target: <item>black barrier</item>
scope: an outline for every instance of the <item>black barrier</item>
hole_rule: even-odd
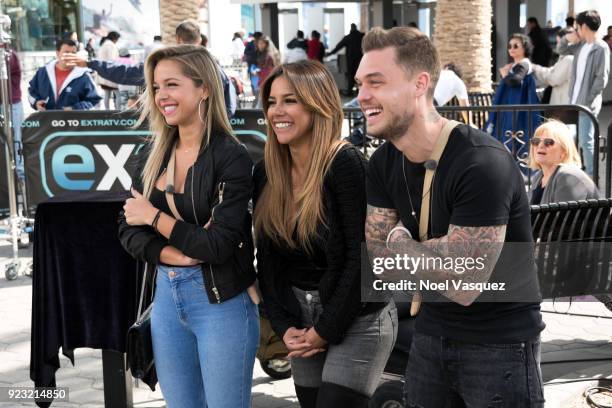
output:
[[[527,144],[527,154],[528,152],[528,143],[532,135],[529,130],[535,128],[532,124],[532,114],[539,113],[543,114],[542,119],[553,118],[560,120],[569,125],[576,125],[576,146],[578,147],[580,136],[578,122],[578,113],[584,113],[593,124],[594,128],[593,176],[593,180],[599,187],[600,134],[599,123],[597,119],[589,109],[579,105],[546,105],[538,104],[526,105],[512,105],[478,106],[465,107],[457,106],[449,107],[445,106],[437,108],[438,112],[444,116],[463,111],[469,112],[504,113],[509,112],[512,118],[512,124],[518,126],[520,121],[520,115],[526,113],[525,119],[527,123],[523,130],[522,135],[518,132],[512,131],[511,142],[506,144],[507,148],[513,153],[518,161],[526,167],[525,162],[527,158],[525,151],[522,147]],[[500,128],[500,123],[502,119],[502,115],[496,115],[496,128]],[[505,135],[495,135],[496,138],[501,139]]]
[[[137,119],[134,112],[92,111],[49,111],[33,113],[22,124],[22,133],[28,200],[32,209],[39,203],[51,197],[75,191],[119,191],[127,189],[131,186],[132,166],[125,166],[132,158],[140,153],[145,143],[145,138],[150,134],[145,125],[134,129]],[[265,140],[265,123],[259,111],[239,111],[231,121],[236,135],[246,146],[254,162],[262,159]],[[8,196],[2,193],[2,198]]]
[[[438,112],[444,117],[461,118],[458,113],[462,112],[475,113],[481,117],[480,121],[488,119],[489,113],[498,112],[509,112],[513,118],[513,122],[518,122],[518,114],[526,113],[527,129],[532,129],[531,113],[541,112],[545,118],[556,118],[567,124],[577,124],[578,118],[578,113],[585,113],[594,126],[594,145],[593,180],[599,187],[599,172],[600,154],[604,154],[603,158],[607,156],[606,152],[610,148],[600,143],[607,140],[600,135],[599,121],[587,108],[577,105],[547,105],[535,104],[533,105],[507,105],[485,106],[447,106],[437,107]],[[515,157],[522,167],[526,167],[526,157],[518,153],[524,153],[517,144],[525,145],[532,136],[529,132],[518,133],[513,131],[513,136],[510,143],[506,145],[510,152],[517,153]],[[372,153],[367,148],[375,148],[379,146],[380,141],[374,141],[363,145],[363,152],[367,156]],[[605,188],[606,196],[610,196],[610,173],[608,164],[605,176]],[[358,108],[344,108],[345,116],[354,115],[362,111]],[[368,133],[365,120],[362,125],[364,134]],[[576,125],[577,138],[576,143],[578,147],[579,129]],[[497,115],[497,120],[501,120],[501,115]]]
[[[33,113],[22,123],[22,135],[28,199],[29,204],[33,206],[49,198],[73,191],[117,191],[129,189],[131,185],[131,176],[124,166],[133,155],[138,155],[145,143],[145,137],[150,134],[145,127],[133,129],[138,119],[131,113],[117,113],[105,111],[50,111]]]

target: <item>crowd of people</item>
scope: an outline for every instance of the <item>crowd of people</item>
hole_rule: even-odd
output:
[[[500,69],[501,80],[494,99],[494,104],[531,104],[546,103],[562,105],[582,105],[596,118],[601,110],[603,92],[607,85],[610,69],[610,46],[604,41],[596,37],[602,23],[598,11],[590,10],[578,14],[576,18],[569,21],[572,25],[558,30],[556,34],[557,42],[556,53],[559,59],[550,67],[551,53],[536,19],[529,19],[530,30],[528,35],[517,33],[511,36],[508,43],[508,53],[512,61]],[[579,145],[587,174],[593,177],[594,143],[594,124],[586,112],[580,112],[577,125]],[[496,119],[491,117],[487,131],[506,142],[506,130],[515,124],[502,124],[502,129],[496,129]],[[527,134],[531,134],[541,121],[538,112],[531,112],[532,129],[527,129],[527,120],[518,126]],[[550,87],[551,92],[540,100],[536,93],[537,85]]]
[[[140,99],[140,123],[148,122],[152,135],[119,218],[119,241],[130,255],[155,267],[151,333],[157,376],[168,407],[250,407],[253,366],[259,339],[259,304],[261,300],[273,328],[288,350],[296,393],[301,407],[368,407],[398,334],[398,313],[392,297],[369,303],[361,297],[361,284],[374,276],[368,264],[363,273],[362,243],[366,243],[370,263],[400,255],[449,259],[486,258],[483,268],[464,271],[462,279],[480,284],[500,279],[502,266],[511,269],[524,286],[510,287],[506,302],[479,302],[480,291],[440,286],[435,301],[415,302],[416,324],[406,374],[405,405],[418,407],[481,406],[544,407],[540,365],[540,332],[545,328],[537,299],[516,300],[521,292],[537,287],[537,271],[531,255],[509,251],[509,242],[532,243],[529,205],[600,197],[592,178],[593,130],[589,120],[578,121],[582,161],[567,124],[551,120],[536,128],[529,142],[529,166],[538,172],[530,191],[526,191],[523,174],[503,144],[483,130],[441,117],[435,109],[456,97],[461,105],[469,104],[460,69],[453,63],[443,65],[431,39],[413,27],[375,28],[364,34],[353,24],[350,32],[328,53],[317,30],[307,40],[302,30],[289,42],[283,63],[272,39],[257,31],[246,42],[238,31],[231,40],[233,62],[247,64],[252,90],[268,124],[263,161],[253,164],[247,151],[234,135],[229,120],[236,110],[236,87],[207,48],[196,21],[185,21],[176,27],[176,46],[164,46],[158,37],[144,63],[135,63],[118,47],[119,33],[111,32],[97,51],[87,42],[87,56],[79,54],[79,43],[69,38],[58,41],[56,59],[37,71],[28,88],[30,105],[38,111],[92,109],[102,101],[91,73],[96,71],[107,110],[115,92],[138,92],[121,86],[143,87],[149,90]],[[497,103],[513,103],[517,88],[535,91],[536,81],[553,87],[551,102],[583,105],[597,116],[608,77],[610,53],[607,43],[595,37],[601,21],[596,10],[579,13],[574,26],[558,31],[558,61],[550,68],[551,52],[536,20],[529,19],[529,34],[513,34],[508,41],[509,64],[501,67]],[[341,138],[343,115],[340,93],[331,73],[321,61],[346,47],[348,82],[343,94],[356,96],[369,135],[385,141],[367,162],[358,149]],[[379,276],[387,281],[429,281],[440,285],[457,277],[453,271],[434,267],[411,272],[391,267]],[[13,81],[13,106],[21,110],[19,88]],[[9,53],[13,79],[20,65],[13,53]]]
[[[158,266],[151,324],[154,353],[161,389],[169,406],[248,407],[258,328],[258,296],[249,292],[257,277],[267,317],[288,349],[297,397],[302,407],[367,407],[397,336],[397,312],[393,299],[367,303],[361,297],[361,244],[366,241],[370,257],[391,257],[407,244],[413,253],[455,257],[483,255],[491,261],[481,272],[467,272],[466,280],[484,282],[495,276],[497,260],[529,266],[515,271],[535,285],[535,266],[526,253],[521,260],[512,259],[503,251],[504,241],[531,241],[529,203],[520,171],[504,147],[484,132],[446,120],[435,112],[433,94],[441,68],[436,50],[429,38],[413,28],[394,28],[388,31],[373,28],[363,39],[364,54],[357,71],[358,98],[372,135],[387,140],[367,164],[357,149],[339,138],[343,117],[339,94],[330,72],[319,61],[304,60],[275,66],[261,86],[261,102],[268,126],[264,160],[253,167],[248,154],[232,134],[225,108],[216,64],[204,48],[187,45],[163,48],[152,53],[146,63],[147,96],[141,118],[150,122],[154,141],[120,217],[119,237],[125,249],[136,258]],[[544,327],[538,302],[478,304],[474,291],[445,290],[446,303],[423,303],[408,363],[405,397],[408,406],[441,407],[454,397],[471,406],[482,406],[499,397],[514,407],[544,406],[539,369],[539,334]],[[438,159],[438,182],[432,185],[431,229],[418,232],[420,205],[426,163],[443,131],[448,136],[447,154]],[[453,277],[447,270],[428,270],[426,275],[437,282]],[[449,250],[449,242],[462,241],[461,251]],[[505,386],[509,374],[520,387]],[[257,275],[253,267],[254,245],[257,249]],[[467,370],[447,370],[454,362]],[[501,178],[513,181],[510,185],[497,182]],[[396,104],[397,97],[412,102]]]

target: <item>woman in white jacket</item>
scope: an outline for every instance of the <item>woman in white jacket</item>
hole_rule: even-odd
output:
[[[550,105],[565,105],[570,103],[569,98],[569,90],[572,74],[572,68],[574,55],[561,55],[555,65],[551,67],[544,67],[536,64],[532,64],[533,73],[537,82],[538,86],[552,86],[552,91],[550,101]],[[562,37],[574,30],[570,28],[565,28],[558,31],[557,36],[557,45]]]

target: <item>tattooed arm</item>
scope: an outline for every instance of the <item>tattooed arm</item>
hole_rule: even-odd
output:
[[[448,235],[421,243],[412,240],[405,232],[397,231],[390,237],[389,248],[387,248],[387,234],[396,226],[398,217],[397,211],[369,206],[366,221],[366,239],[370,261],[374,264],[374,258],[393,258],[397,255],[419,258],[425,257],[430,259],[450,257],[454,259],[463,258],[485,258],[484,268],[478,268],[466,269],[465,273],[459,275],[452,270],[448,270],[441,268],[417,268],[412,275],[410,270],[396,269],[385,270],[380,276],[385,280],[396,281],[404,279],[412,281],[423,280],[439,283],[443,283],[448,280],[459,279],[466,283],[480,282],[484,283],[488,281],[501,252],[507,226],[468,227],[449,225]],[[464,306],[470,305],[482,292],[475,291],[456,290],[451,284],[447,290],[439,292],[449,299]]]
[[[386,244],[387,237],[389,233],[399,223],[399,215],[397,210],[384,208],[375,207],[368,204],[365,229],[365,235],[369,258],[371,263],[373,263],[373,258],[380,257],[385,257],[391,255],[387,249]]]

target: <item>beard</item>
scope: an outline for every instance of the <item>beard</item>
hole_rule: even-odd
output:
[[[391,142],[397,140],[403,136],[408,130],[412,124],[414,119],[414,114],[412,113],[406,112],[402,115],[396,114],[392,114],[388,124],[380,130],[375,133],[373,133],[368,130],[368,134],[376,138],[386,140]]]

